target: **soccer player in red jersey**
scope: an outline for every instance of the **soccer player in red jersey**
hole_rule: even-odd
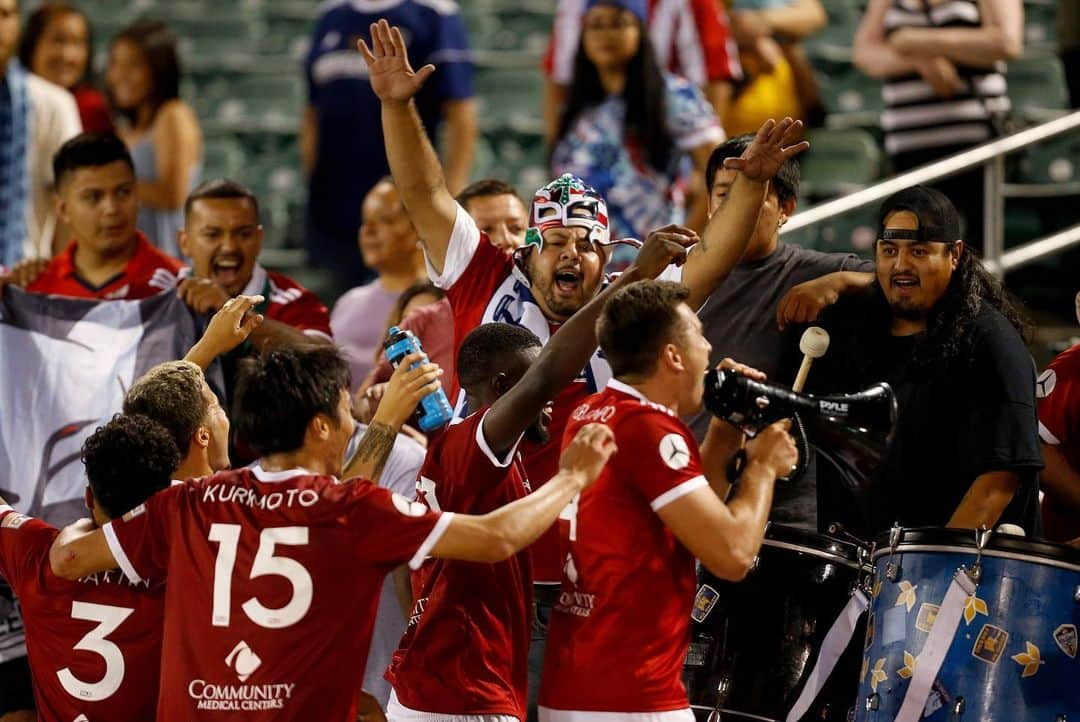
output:
[[[634,264],[603,293],[586,304],[542,350],[540,340],[529,330],[513,324],[485,323],[467,334],[458,355],[458,373],[474,413],[434,439],[420,473],[418,498],[432,510],[483,514],[527,495],[531,488],[518,448],[523,437],[539,444],[548,442],[545,407],[559,390],[572,381],[596,348],[595,323],[607,295],[637,279],[654,277],[674,262],[684,259],[693,234],[685,228],[669,227],[651,234]],[[433,559],[416,574],[416,601],[409,625],[388,672],[395,691],[386,714],[392,722],[416,719],[464,722],[480,715],[509,721],[526,719],[527,657],[531,635],[533,574],[528,553],[522,553],[495,565]]]
[[[0,572],[20,598],[39,719],[45,722],[153,720],[157,704],[164,601],[163,575],[132,582],[118,571],[105,571],[70,580],[55,576],[49,562],[50,548],[60,531],[45,522],[19,514],[0,500]],[[92,527],[99,527],[135,508],[157,491],[167,487],[181,456],[166,429],[145,416],[118,416],[91,435],[81,450],[88,478],[87,503],[93,515]]]
[[[264,299],[254,309],[266,319],[251,335],[251,343],[259,349],[290,343],[330,342],[331,338],[328,310],[315,294],[285,275],[264,268],[257,260],[262,248],[264,231],[260,222],[258,200],[251,190],[237,182],[225,179],[214,179],[202,183],[189,195],[184,208],[185,222],[179,236],[180,250],[193,261],[191,266],[182,270],[178,293],[189,306],[199,313],[212,313],[221,309],[228,299],[240,295],[261,295]]]
[[[68,528],[52,547],[53,571],[67,579],[118,566],[132,582],[168,574],[158,722],[190,722],[194,720],[346,720],[354,717],[382,577],[403,562],[417,568],[428,555],[491,563],[504,560],[529,544],[556,518],[560,510],[596,476],[614,449],[609,430],[599,425],[587,428],[562,456],[562,470],[540,491],[483,516],[436,513],[363,480],[341,483],[335,477],[354,426],[350,411],[348,364],[334,348],[323,346],[284,347],[254,359],[238,383],[235,421],[240,435],[262,456],[256,466],[170,487],[101,531]],[[421,366],[424,392],[434,388],[438,371]]]
[[[604,200],[577,179],[559,180],[540,190],[533,202],[525,246],[511,258],[491,245],[448,191],[435,150],[426,137],[412,100],[436,68],[428,64],[414,73],[400,31],[383,21],[371,26],[372,47],[360,42],[374,91],[382,102],[382,117],[387,156],[395,183],[423,244],[432,281],[446,290],[454,312],[455,348],[460,348],[465,335],[482,323],[492,321],[513,323],[531,329],[543,342],[600,290],[611,242]],[[711,218],[697,246],[677,274],[690,289],[690,307],[698,308],[740,259],[754,231],[770,180],[786,160],[809,147],[805,142],[789,145],[801,130],[801,123],[786,119],[778,124],[766,123],[741,159],[727,159],[726,167],[740,172],[724,205]],[[602,356],[594,355],[577,379],[555,397],[550,428],[554,438],[560,438],[570,413],[588,395],[606,386],[611,371]],[[560,573],[557,533],[552,532],[533,551],[536,581],[558,584]],[[554,473],[558,456],[557,444],[525,447],[525,466],[537,486]],[[448,388],[455,394],[458,386],[452,379]]]
[[[689,291],[677,283],[642,281],[615,292],[606,306],[598,325],[599,342],[616,378],[574,410],[566,435],[594,421],[610,425],[619,447],[594,487],[580,495],[565,513],[561,526],[567,552],[561,594],[552,616],[540,698],[541,722],[694,722],[680,674],[689,641],[689,615],[695,588],[695,557],[720,578],[738,580],[746,574],[762,542],[775,480],[789,471],[798,458],[785,421],[769,427],[746,444],[746,462],[733,497],[724,503],[729,490],[725,468],[744,439],[735,429],[715,419],[699,451],[693,435],[678,417],[700,410],[711,346],[702,334],[700,321],[687,303]],[[725,361],[744,373],[759,374]]]
[[[121,140],[112,134],[82,134],[66,142],[55,155],[53,162],[60,218],[73,230],[74,239],[65,251],[54,257],[27,287],[30,292],[96,299],[139,299],[151,296],[176,286],[180,262],[155,248],[136,227],[137,209],[134,166],[130,154]]]

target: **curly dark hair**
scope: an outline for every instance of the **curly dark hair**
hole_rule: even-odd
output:
[[[173,473],[180,463],[181,455],[169,431],[151,418],[138,414],[117,414],[112,420],[97,429],[85,442],[80,453],[93,495],[103,511],[111,518],[117,518],[144,502],[155,493],[170,486]]]

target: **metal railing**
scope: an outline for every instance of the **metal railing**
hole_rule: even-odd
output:
[[[1034,240],[1005,252],[1004,247],[1004,198],[1009,197],[1054,196],[1053,186],[1033,191],[1026,186],[1005,184],[1004,157],[1010,153],[1080,128],[1080,110],[1055,119],[1010,135],[902,174],[837,199],[819,204],[795,214],[782,229],[781,233],[792,232],[881,200],[898,191],[919,184],[925,184],[963,172],[977,166],[984,166],[984,238],[983,261],[991,271],[1002,274],[1062,251],[1080,243],[1080,224],[1046,237]]]

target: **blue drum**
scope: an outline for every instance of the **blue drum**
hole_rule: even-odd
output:
[[[975,594],[962,594],[962,614],[922,711],[921,719],[939,722],[1080,722],[1080,667],[1077,632],[1080,621],[1080,550],[1005,534],[993,533],[979,550],[975,532],[949,529],[896,529],[878,539],[873,557],[875,570],[855,718],[857,722],[891,722],[896,717],[950,584],[958,568],[977,569]]]

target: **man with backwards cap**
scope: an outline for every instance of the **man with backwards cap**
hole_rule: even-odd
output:
[[[614,242],[610,235],[605,200],[576,177],[564,176],[538,190],[533,200],[525,246],[509,257],[491,245],[449,193],[435,152],[424,133],[412,100],[435,69],[431,64],[413,72],[399,31],[384,21],[371,27],[372,47],[361,43],[374,91],[381,98],[386,151],[393,177],[424,246],[429,276],[446,291],[454,312],[455,349],[472,329],[486,322],[508,322],[530,329],[543,342],[598,292],[604,280],[603,269]],[[779,124],[767,123],[741,158],[727,158],[726,167],[740,171],[723,210],[714,215],[682,269],[670,269],[690,288],[689,304],[696,309],[739,260],[756,225],[768,182],[788,158],[806,149],[807,143],[790,144],[802,125],[786,119]],[[611,371],[604,360],[595,354],[577,380],[556,396],[549,428],[552,438],[561,438],[571,411],[587,396],[606,385]],[[562,573],[557,534],[553,529],[532,548],[534,581],[554,585],[553,599]],[[558,443],[523,449],[528,477],[535,483],[558,461]],[[696,238],[693,231],[676,225],[659,230],[674,239]],[[457,398],[457,411],[465,416],[464,398]],[[453,392],[458,386],[453,380],[448,385]]]
[[[931,526],[973,529],[1008,522],[1021,525],[1032,537],[1039,532],[1037,473],[1042,466],[1035,408],[1035,368],[1021,336],[1024,324],[999,280],[993,277],[959,236],[959,215],[949,199],[934,189],[918,186],[895,193],[881,205],[875,251],[876,276],[868,297],[846,298],[827,312],[822,324],[832,333],[831,351],[816,364],[811,384],[824,391],[852,392],[886,380],[898,394],[899,418],[891,446],[880,468],[862,491],[850,489],[831,467],[819,469],[819,488],[826,492],[822,511],[867,538],[898,522],[904,527]]]

